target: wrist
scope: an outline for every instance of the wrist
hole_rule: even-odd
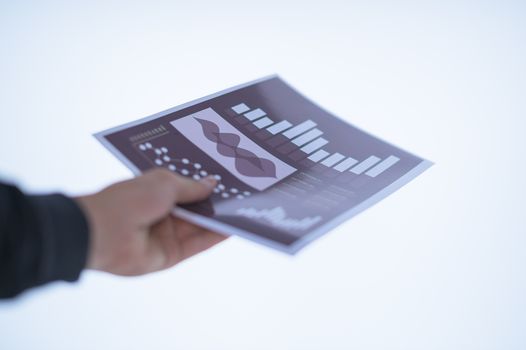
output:
[[[88,246],[86,264],[86,268],[91,269],[102,270],[102,259],[100,255],[99,242],[100,238],[98,232],[99,222],[99,216],[96,207],[93,202],[94,200],[94,195],[87,195],[74,198],[79,207],[82,209],[88,223],[89,233]]]

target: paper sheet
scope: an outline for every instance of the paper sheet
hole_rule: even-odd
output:
[[[324,110],[297,92],[277,76],[270,76],[229,89],[136,121],[97,133],[96,138],[137,175],[153,167],[163,167],[178,174],[196,179],[211,175],[216,177],[218,184],[209,200],[205,202],[174,208],[175,215],[221,233],[238,235],[291,254],[295,253],[310,242],[393,192],[427,169],[432,163],[366,133]]]

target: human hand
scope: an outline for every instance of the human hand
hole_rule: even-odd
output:
[[[139,275],[168,268],[187,258],[207,249],[227,238],[170,215],[176,204],[190,203],[205,199],[210,195],[216,183],[213,178],[205,178],[199,181],[191,180],[162,169],[155,169],[139,177],[112,185],[96,194],[75,198],[86,214],[89,223],[91,235],[88,257],[87,268],[104,271],[120,275]]]

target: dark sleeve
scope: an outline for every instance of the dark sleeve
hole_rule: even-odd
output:
[[[89,236],[88,223],[83,213],[74,200],[60,194],[56,194],[40,196],[29,196],[24,194],[16,187],[0,183],[0,298],[9,298],[17,295],[26,289],[56,280],[75,281],[79,278],[80,274],[86,263]]]

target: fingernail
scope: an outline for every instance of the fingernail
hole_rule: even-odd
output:
[[[212,176],[208,176],[206,177],[201,179],[200,182],[204,184],[209,187],[215,187],[216,183],[217,183],[214,177]]]

